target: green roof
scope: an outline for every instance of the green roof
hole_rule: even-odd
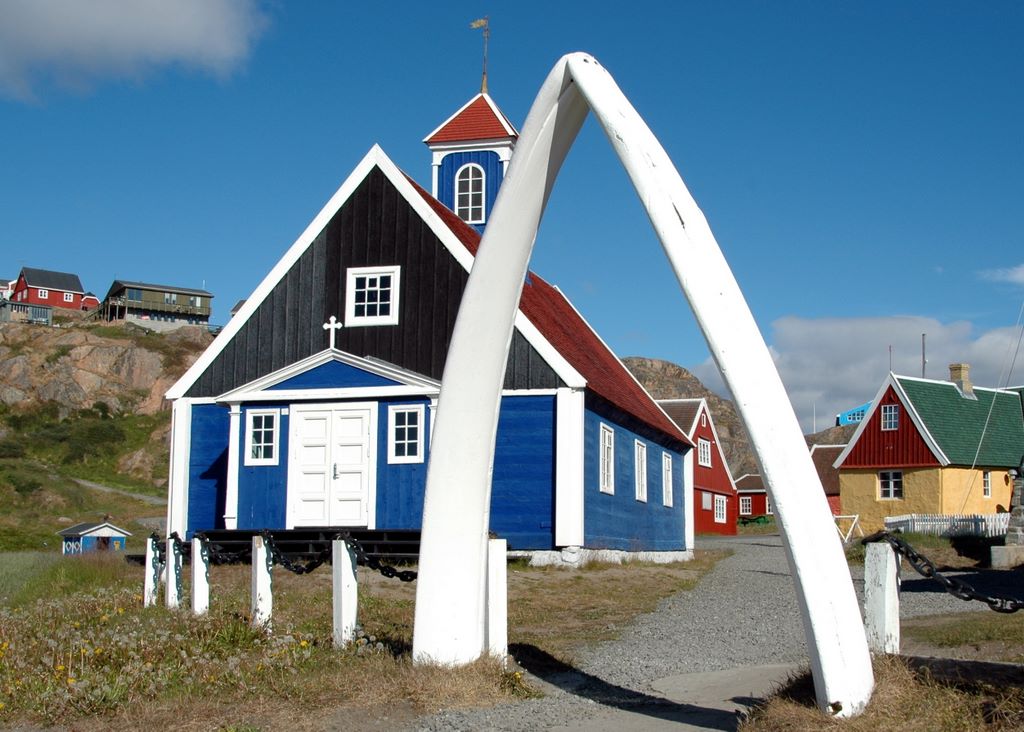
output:
[[[1013,467],[1019,465],[1024,454],[1024,416],[1020,394],[1016,392],[977,388],[972,391],[977,399],[965,398],[954,383],[922,380],[905,377],[895,377],[929,433],[951,464],[996,467]],[[985,435],[980,452],[977,447]]]

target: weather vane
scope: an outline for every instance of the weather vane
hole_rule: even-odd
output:
[[[472,29],[483,28],[483,68],[481,88],[481,93],[487,93],[487,59],[489,35],[489,16],[485,16],[471,22],[470,27]]]

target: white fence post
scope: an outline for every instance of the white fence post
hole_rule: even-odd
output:
[[[898,562],[893,548],[887,542],[877,542],[866,545],[864,580],[864,602],[865,628],[869,649],[875,653],[898,654],[900,645]]]
[[[343,647],[354,639],[357,616],[358,592],[355,552],[344,539],[333,539],[332,544],[333,613],[333,647]]]
[[[159,560],[157,548],[157,540],[156,536],[150,536],[146,543],[143,606],[147,607],[154,606],[157,601],[162,565]]]
[[[200,539],[194,537],[192,541],[191,562],[191,577],[192,611],[195,616],[207,614],[209,607],[209,555],[204,542]]]
[[[167,608],[174,609],[180,606],[183,591],[182,574],[182,554],[179,542],[173,537],[169,537],[166,541],[166,547],[165,551],[167,579],[165,591],[165,603]]]
[[[272,559],[262,536],[257,535],[252,538],[251,607],[251,624],[255,627],[261,627],[268,631],[271,629],[272,609],[273,604],[272,591]]]
[[[508,634],[507,607],[507,541],[503,539],[490,539],[488,543],[487,566],[486,630],[488,652],[504,663],[507,657]]]

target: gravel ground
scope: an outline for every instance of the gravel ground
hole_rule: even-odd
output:
[[[652,692],[652,682],[671,675],[783,663],[807,663],[807,653],[790,572],[778,535],[698,538],[698,548],[730,548],[735,553],[717,565],[694,590],[666,598],[655,612],[639,617],[620,639],[579,652],[576,669],[558,669],[529,658],[516,659],[539,678],[535,682],[546,694],[545,698],[502,705],[496,708],[442,713],[416,720],[416,730],[543,730],[584,723],[608,707],[629,708],[665,703]],[[943,592],[934,581],[920,579],[904,567],[900,616],[905,617],[988,609],[980,603],[966,603]],[[967,573],[961,576],[985,592],[999,591],[983,574]],[[858,595],[863,591],[863,568],[851,568]]]

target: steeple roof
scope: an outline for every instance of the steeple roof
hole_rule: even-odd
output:
[[[423,140],[428,145],[443,143],[510,138],[514,139],[518,137],[518,132],[493,101],[487,93],[481,92],[475,96]]]

